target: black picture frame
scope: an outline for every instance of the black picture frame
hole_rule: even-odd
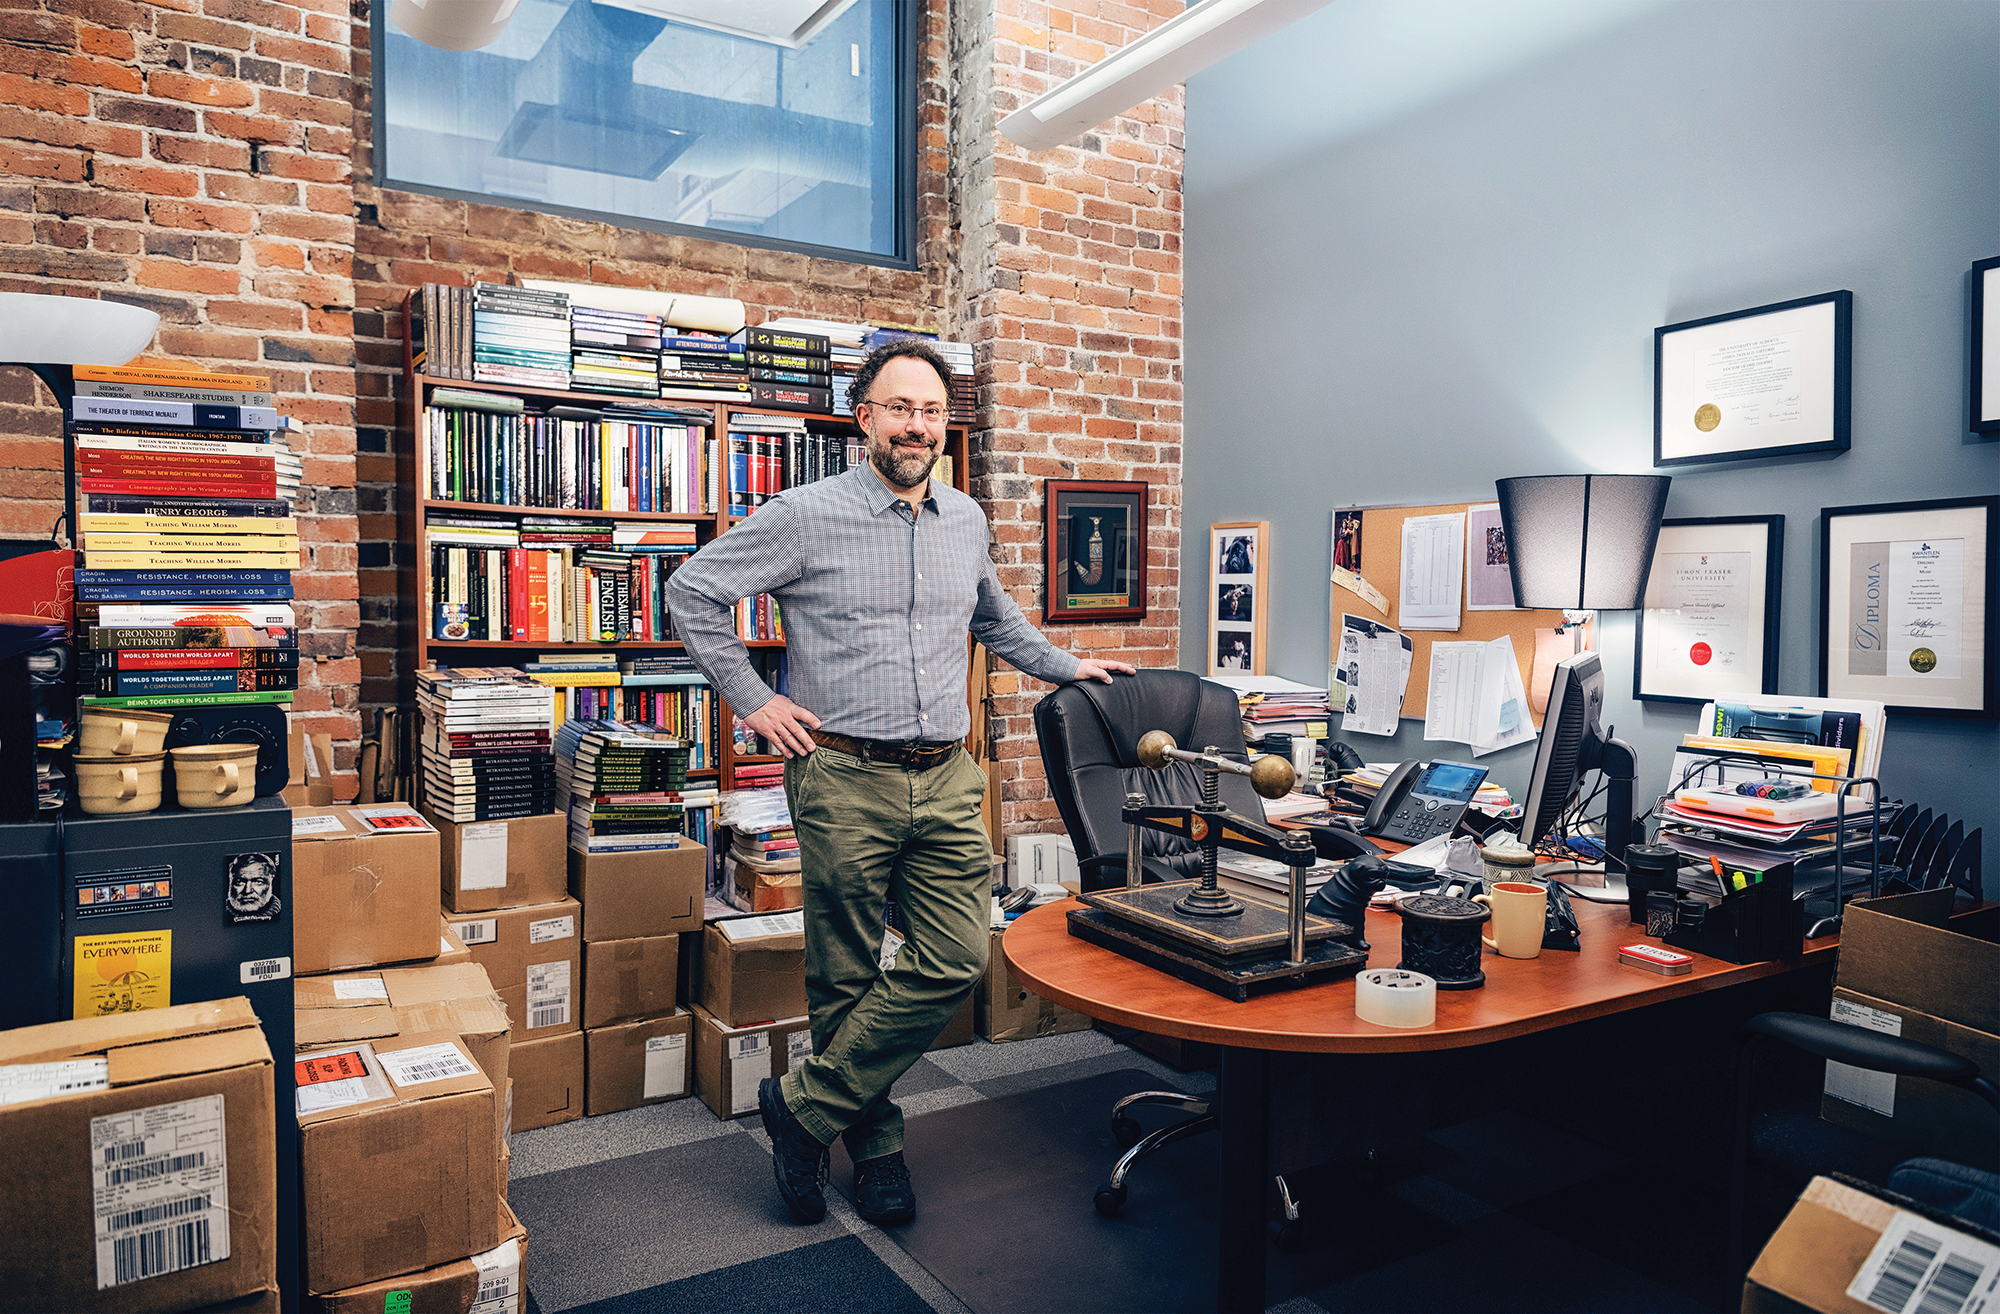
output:
[[[1661,535],[1655,549],[1655,566],[1649,579],[1649,592],[1659,577],[1657,561],[1661,552],[1703,551],[1702,541],[1710,530],[1718,552],[1752,548],[1763,553],[1761,617],[1758,630],[1762,639],[1757,690],[1712,689],[1705,692],[1676,692],[1656,667],[1650,667],[1645,627],[1648,608],[1642,605],[1636,612],[1633,693],[1635,701],[1675,703],[1700,705],[1729,694],[1777,694],[1785,516],[1779,515],[1676,518],[1661,521]],[[1754,531],[1745,527],[1762,526],[1761,544]]]
[[[1851,368],[1853,292],[1836,291],[1655,328],[1654,393],[1654,467],[1664,467],[1849,450],[1851,442]],[[1745,355],[1740,365],[1715,365],[1716,370],[1757,370],[1753,354],[1760,343],[1790,332],[1812,336],[1794,361],[1787,346],[1787,375],[1799,384],[1791,400],[1804,436],[1796,441],[1773,442],[1773,410],[1783,397],[1766,404],[1750,393],[1719,394],[1699,381],[1694,351],[1741,350]],[[1691,431],[1707,434],[1720,428],[1728,430],[1721,443],[1688,437]],[[1745,413],[1739,419],[1716,402],[1738,399]],[[1814,312],[1821,306],[1831,307],[1831,325],[1821,328],[1824,317]],[[1716,330],[1721,325],[1736,325],[1737,332],[1725,335]],[[1706,399],[1692,409],[1681,404],[1697,397]]]
[[[1996,703],[1996,612],[2000,610],[2000,494],[1822,508],[1819,559],[1819,697],[1879,700],[1896,714],[1986,719],[2000,718],[2000,703]],[[1902,542],[1917,542],[1927,549],[1937,540],[1967,542],[1960,554],[1961,599],[1972,598],[1982,616],[1974,634],[1958,625],[1952,657],[1957,674],[1947,681],[1940,675],[1935,697],[1925,688],[1922,701],[1910,698],[1913,688],[1922,688],[1907,674],[1899,674],[1892,642],[1896,621],[1889,564],[1869,572],[1856,554]],[[1928,684],[1945,654],[1920,648],[1910,655],[1906,664]],[[1883,650],[1882,673],[1855,672],[1855,655],[1875,647]],[[1882,599],[1871,613],[1866,588],[1879,582]],[[1850,657],[1841,671],[1833,660],[1838,640]],[[1878,633],[1870,638],[1855,638],[1871,625]],[[1927,655],[1933,667],[1918,664]]]
[[[1971,432],[2000,437],[2000,256],[1975,262],[1969,272],[1969,428]]]
[[[1145,481],[1048,480],[1044,480],[1045,622],[1077,624],[1144,620],[1147,613],[1147,569],[1149,486]]]

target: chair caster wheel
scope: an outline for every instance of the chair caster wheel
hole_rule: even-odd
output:
[[[1129,1149],[1138,1142],[1143,1134],[1143,1130],[1135,1120],[1119,1115],[1112,1120],[1112,1130],[1115,1142],[1122,1149]]]
[[[1278,1247],[1286,1253],[1295,1253],[1303,1246],[1303,1220],[1293,1219],[1282,1223],[1273,1222],[1267,1225]]]
[[[1118,1215],[1127,1197],[1126,1187],[1106,1184],[1099,1187],[1095,1194],[1093,1202],[1098,1213],[1103,1217],[1110,1218]]]

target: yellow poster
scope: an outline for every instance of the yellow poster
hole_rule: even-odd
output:
[[[74,1018],[81,1019],[116,1013],[162,1008],[171,1004],[171,929],[75,938],[74,944]]]

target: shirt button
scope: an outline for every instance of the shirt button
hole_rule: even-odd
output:
[[[924,628],[921,623],[917,623],[915,626],[916,630],[920,631]]]
[[[928,672],[923,668],[919,668],[919,674],[924,676]]]
[[[922,580],[924,577],[922,573],[918,571],[916,578]]]
[[[924,722],[928,721],[928,715],[920,715],[920,721]]]

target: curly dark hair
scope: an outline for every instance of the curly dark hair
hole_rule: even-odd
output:
[[[948,403],[953,391],[953,378],[950,366],[933,345],[923,339],[898,339],[883,343],[869,353],[857,371],[849,396],[852,405],[871,400],[868,394],[878,374],[890,360],[901,357],[915,358],[928,364],[937,372],[944,386]]]

